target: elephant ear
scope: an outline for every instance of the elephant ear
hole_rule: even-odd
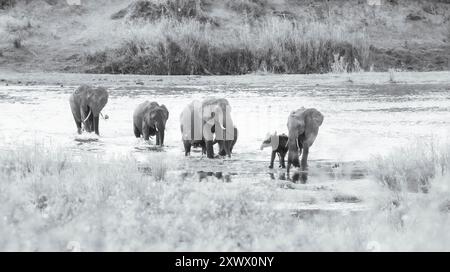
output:
[[[169,112],[165,105],[163,104],[159,107],[163,110],[165,117],[166,121],[169,117]]]
[[[288,120],[288,128],[290,135],[295,129],[297,135],[301,134],[304,132],[305,128],[305,114],[304,116],[305,111],[303,107],[297,110],[290,113]]]
[[[278,149],[279,143],[279,136],[276,135],[276,133],[272,135],[271,134],[270,138],[272,150],[273,151],[277,149]]]
[[[262,143],[260,147],[261,150],[265,149],[264,148],[269,146],[270,144],[271,146],[271,136],[273,136],[269,133],[267,133],[263,139]]]
[[[310,117],[315,124],[317,126],[321,126],[323,122],[324,118],[324,117],[319,111],[315,109],[311,109],[309,114],[310,116]]]

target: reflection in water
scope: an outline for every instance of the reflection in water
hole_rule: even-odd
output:
[[[223,172],[209,172],[199,171],[197,172],[199,181],[200,182],[203,180],[208,181],[209,176],[210,177],[213,177],[219,180],[221,180],[227,183],[231,182],[231,175],[233,174],[227,173],[228,174],[223,174]]]
[[[301,184],[305,184],[307,182],[308,178],[308,171],[304,171],[294,170],[291,178],[288,173],[288,179],[293,181],[295,183],[300,182]]]
[[[283,171],[283,172],[278,173],[278,180],[286,180],[286,172]],[[275,175],[275,173],[271,172],[270,171],[269,175],[272,180],[276,180]]]

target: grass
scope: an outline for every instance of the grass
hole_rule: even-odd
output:
[[[73,249],[92,251],[129,250],[230,251],[297,251],[302,250],[325,251],[420,250],[449,250],[450,236],[447,227],[450,219],[449,214],[442,209],[442,201],[449,191],[434,192],[432,188],[429,194],[432,198],[406,199],[399,205],[392,205],[391,195],[387,192],[380,195],[378,204],[366,213],[318,215],[302,219],[293,216],[287,211],[273,209],[274,203],[273,192],[278,186],[272,181],[256,186],[250,182],[235,181],[228,183],[217,180],[198,182],[197,178],[181,178],[167,171],[162,177],[159,171],[139,171],[139,164],[132,158],[122,157],[106,159],[101,155],[75,153],[40,145],[28,146],[18,146],[16,150],[1,152],[0,157],[0,216],[0,250],[39,251],[49,250],[58,251]],[[150,169],[160,169],[160,156],[147,164]]]
[[[212,24],[189,19],[177,20],[167,18],[148,24],[136,26],[121,37],[126,37],[120,47],[92,53],[87,56],[87,61],[93,65],[92,72],[149,74],[243,74],[259,71],[266,71],[276,73],[320,73],[332,71],[335,56],[338,56],[340,62],[345,63],[344,71],[353,71],[357,62],[358,67],[366,65],[368,56],[368,44],[363,33],[350,34],[344,29],[333,26],[315,22],[302,24],[294,24],[287,19],[272,17],[257,23],[238,25],[228,29],[219,30]]]
[[[450,166],[450,145],[440,144],[432,140],[418,140],[405,147],[401,147],[392,151],[388,156],[375,156],[369,164],[372,173],[381,184],[394,191],[428,192],[432,185],[433,180],[441,179],[449,174]]]
[[[448,42],[450,5],[435,1],[425,4],[420,1],[409,1],[387,2],[379,8],[369,7],[365,1],[327,1],[313,4],[309,1],[265,0],[178,0],[122,1],[114,0],[92,1],[86,0],[81,8],[62,4],[51,5],[44,1],[18,1],[14,7],[0,11],[0,34],[8,39],[0,40],[0,47],[3,57],[0,61],[9,67],[21,68],[23,63],[42,66],[48,70],[107,73],[170,74],[242,74],[258,72],[267,73],[328,73],[356,72],[364,70],[386,71],[390,68],[424,71],[448,69]],[[415,21],[409,20],[408,15],[420,13],[422,19]],[[9,28],[10,23],[16,24],[19,28]]]

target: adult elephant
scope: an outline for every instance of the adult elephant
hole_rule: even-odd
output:
[[[74,91],[71,95],[69,100],[71,108],[72,113],[77,127],[78,134],[81,134],[82,130],[82,124],[84,125],[84,129],[88,132],[94,131],[99,136],[99,117],[102,109],[104,108],[108,101],[108,91],[103,87],[95,87],[86,85],[82,85]]]
[[[133,117],[133,125],[134,133],[137,138],[143,136],[145,140],[149,140],[149,137],[156,135],[156,145],[164,146],[165,126],[169,116],[169,112],[164,104],[159,105],[157,102],[153,102],[145,101],[137,106],[134,112]]]
[[[190,154],[191,145],[202,145],[203,150],[205,150],[208,158],[214,158],[214,153],[213,146],[215,139],[217,142],[221,141],[221,148],[229,158],[231,155],[232,146],[235,136],[234,125],[231,116],[231,108],[227,99],[221,98],[209,98],[202,101],[195,100],[186,106],[183,110],[180,116],[180,127],[186,156]]]
[[[287,124],[288,130],[288,157],[287,174],[292,164],[295,167],[300,167],[299,155],[302,154],[301,165],[301,171],[307,171],[307,160],[310,148],[314,142],[318,134],[319,128],[322,124],[324,119],[323,115],[317,110],[313,108],[304,109],[303,107],[290,113]],[[305,182],[307,177],[305,173],[302,178]]]

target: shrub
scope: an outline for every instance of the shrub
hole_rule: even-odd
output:
[[[394,191],[428,192],[432,185],[431,182],[435,178],[446,175],[450,169],[450,145],[439,145],[432,141],[419,140],[410,144],[406,147],[399,148],[395,150],[388,155],[384,156],[376,156],[369,162],[371,172],[379,182]]]

